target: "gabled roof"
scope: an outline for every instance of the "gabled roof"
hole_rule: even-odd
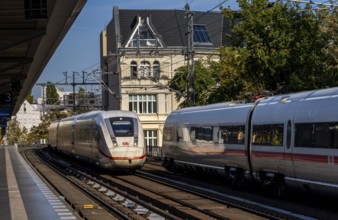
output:
[[[115,5],[113,17],[106,30],[109,44],[107,49],[111,52],[116,51],[116,39],[121,39],[121,47],[124,48],[127,44],[129,39],[132,37],[135,26],[138,22],[138,18],[146,19],[149,18],[151,25],[164,43],[167,48],[176,47],[187,47],[187,22],[185,10],[129,10],[119,9]],[[229,32],[228,23],[221,12],[193,12],[194,15],[193,20],[194,25],[205,25],[206,28],[211,40],[211,44],[209,46],[196,44],[195,47],[207,47],[218,48],[222,45],[227,44],[224,34]]]

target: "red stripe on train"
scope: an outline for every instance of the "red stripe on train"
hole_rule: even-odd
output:
[[[226,149],[223,154],[227,154],[241,156],[247,156],[247,150],[240,150],[230,149]]]
[[[146,152],[144,155],[135,157],[109,157],[113,160],[129,160],[142,159],[146,157]]]
[[[322,163],[328,163],[328,156],[326,155],[322,155],[302,154],[293,154],[289,153],[273,152],[269,152],[253,151],[252,154],[252,156],[258,157],[262,157],[267,158],[284,160],[295,161],[313,162]]]
[[[102,152],[100,148],[99,151],[103,156],[104,156],[110,159],[115,160],[130,160],[141,159],[145,158],[147,154],[145,153],[144,155],[133,157],[115,157],[107,156],[103,151]]]

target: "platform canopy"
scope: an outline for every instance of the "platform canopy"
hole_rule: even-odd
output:
[[[87,0],[0,0],[0,98],[0,114],[1,120],[8,115],[9,117],[16,114],[25,99],[38,79],[48,62],[84,6]]]

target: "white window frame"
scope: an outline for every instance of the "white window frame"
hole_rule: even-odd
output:
[[[144,130],[144,134],[145,142],[146,146],[158,146],[158,131],[156,130]]]
[[[146,78],[150,76],[150,62],[148,61],[142,61],[140,65],[140,71],[141,77],[146,77]]]
[[[157,98],[155,94],[133,94],[129,95],[129,110],[132,111],[136,112],[138,114],[156,114],[157,112]]]

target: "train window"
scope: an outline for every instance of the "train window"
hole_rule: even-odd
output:
[[[178,127],[177,132],[177,141],[179,142],[183,141],[183,128],[182,127]]]
[[[338,149],[338,123],[335,124],[331,126],[331,127],[333,131],[334,138],[333,139],[333,148],[334,148]]]
[[[313,126],[315,125],[311,124],[296,124],[295,127],[296,127],[295,142],[295,147],[309,147],[313,146]]]
[[[253,128],[252,139],[252,143],[256,145],[260,145],[279,146],[283,146],[283,128],[284,128],[283,124],[267,124],[263,125],[254,125]]]
[[[295,147],[302,147],[323,148],[338,148],[338,123],[308,123],[306,124],[296,124]]]
[[[174,141],[174,128],[165,127],[163,131],[163,140],[166,141]]]
[[[117,117],[115,118],[110,118],[110,122],[112,126],[113,131],[116,137],[127,136],[132,136],[134,135],[133,120],[132,118]]]
[[[245,126],[243,125],[241,126],[222,126],[219,128],[220,142],[220,143],[231,144],[244,144],[245,130]]]
[[[213,128],[211,127],[191,127],[190,134],[195,134],[194,135],[196,137],[193,137],[193,135],[190,137],[191,141],[195,141],[193,140],[200,141],[205,141],[209,142],[212,141],[213,135]]]

